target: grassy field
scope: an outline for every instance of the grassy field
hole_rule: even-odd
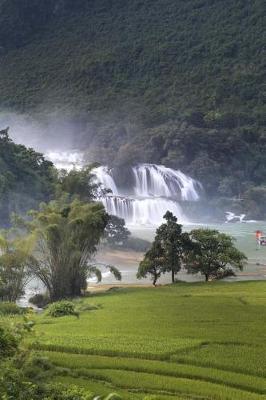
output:
[[[195,399],[244,400],[266,399],[266,282],[256,282],[179,284],[163,287],[122,289],[96,295],[77,301],[77,307],[82,309],[79,320],[75,317],[66,317],[54,319],[45,315],[37,316],[33,347],[49,357],[57,366],[62,367],[54,380],[69,384],[75,384],[86,387],[98,394],[105,394],[116,391],[125,399],[141,399],[151,394],[153,399]],[[93,305],[99,308],[90,311],[88,305]]]

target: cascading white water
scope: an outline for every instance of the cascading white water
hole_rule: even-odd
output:
[[[132,186],[126,189],[118,185],[115,178],[117,172],[105,166],[94,169],[94,173],[98,182],[106,189],[111,189],[112,193],[100,197],[108,213],[119,216],[124,219],[128,225],[146,225],[157,226],[162,222],[163,216],[167,210],[171,211],[181,222],[188,222],[188,221],[182,210],[181,205],[182,201],[198,201],[200,196],[199,192],[202,188],[200,183],[187,176],[181,172],[160,165],[150,164],[142,164],[132,168],[133,181]]]
[[[185,201],[196,201],[200,198],[197,190],[200,186],[200,184],[188,176],[179,171],[174,170],[161,165],[147,164],[143,164],[133,168],[134,176],[135,174],[136,185],[134,189],[136,196],[143,197],[157,196],[158,197],[176,198],[177,194],[181,193],[181,199]]]
[[[139,199],[125,198],[114,196],[108,196],[100,198],[109,214],[116,215],[124,219],[128,225],[151,225],[156,226],[161,223],[163,216],[167,210],[171,211],[180,220],[186,221],[186,219],[179,204],[171,200],[163,198],[155,198]]]
[[[112,170],[105,166],[101,166],[99,167],[94,169],[93,172],[96,176],[97,177],[97,181],[106,189],[110,189],[112,191],[112,195],[119,196],[119,192],[116,184],[112,175]]]

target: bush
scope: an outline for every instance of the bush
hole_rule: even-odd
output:
[[[36,294],[30,298],[29,301],[32,304],[38,307],[39,308],[43,308],[47,306],[49,304],[50,300],[49,296],[45,294]]]
[[[23,309],[18,306],[14,303],[10,302],[0,302],[0,315],[20,315],[26,312],[26,309]]]
[[[0,360],[3,356],[4,357],[12,356],[15,352],[17,348],[18,344],[17,340],[14,335],[11,334],[8,330],[3,328],[4,327],[0,327]]]
[[[48,315],[52,316],[53,317],[60,317],[69,315],[73,315],[77,317],[79,316],[79,314],[75,309],[75,304],[69,301],[59,301],[54,303],[53,303],[49,306],[48,311]]]
[[[55,375],[55,368],[48,358],[36,353],[30,353],[29,357],[26,360],[23,366],[23,373],[29,380],[40,383],[43,380],[48,381],[46,380]]]
[[[48,400],[92,400],[96,397],[91,393],[84,389],[79,388],[75,386],[71,386],[67,388],[66,388],[61,385],[56,386],[52,385],[49,391],[48,389],[46,395],[45,399]]]
[[[84,389],[79,388],[75,386],[65,387],[62,385],[49,385],[41,384],[29,381],[23,374],[22,372],[15,369],[10,369],[12,370],[6,372],[4,375],[5,380],[0,381],[0,393],[3,394],[3,399],[40,400],[38,399],[49,400],[92,400],[96,397],[93,394]]]

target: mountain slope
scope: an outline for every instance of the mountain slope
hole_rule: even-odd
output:
[[[261,97],[260,87],[263,71],[263,48],[264,44],[263,1],[193,0],[186,1],[160,0],[132,1],[82,0],[83,7],[75,4],[74,10],[67,9],[63,2],[53,1],[39,1],[27,2],[10,0],[3,2],[12,10],[10,4],[15,3],[14,9],[21,11],[11,24],[7,10],[1,17],[0,43],[2,43],[1,76],[0,84],[2,105],[27,108],[42,104],[49,93],[54,102],[65,103],[73,109],[88,111],[114,111],[126,101],[129,106],[142,107],[153,114],[145,118],[152,124],[192,111],[200,110],[206,114],[213,111],[230,112],[248,112],[250,119],[260,113]],[[61,94],[66,96],[63,101]],[[4,36],[5,31],[9,39]]]
[[[265,164],[265,109],[262,86],[265,67],[265,21],[264,2],[260,0],[144,0],[81,0],[73,2],[69,0],[0,0],[0,74],[1,108],[48,115],[51,110],[83,122],[78,140],[83,147],[91,147],[91,158],[121,165],[128,162],[148,161],[163,162],[176,168],[181,168],[195,177],[202,180],[209,193],[227,196],[242,195],[252,186],[262,186],[266,184],[263,168]]]

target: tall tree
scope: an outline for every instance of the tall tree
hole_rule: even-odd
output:
[[[13,239],[9,239],[8,236],[9,232],[5,231],[0,237],[0,299],[3,301],[15,301],[24,294],[25,288],[31,275],[30,271],[32,266],[35,262],[34,258],[31,255],[31,249],[27,240]]]
[[[114,215],[110,215],[109,220],[106,227],[104,237],[107,243],[108,244],[112,246],[121,246],[125,245],[130,235],[130,231],[126,228],[125,221],[125,220]]]
[[[59,202],[52,202],[42,205],[39,211],[35,211],[31,212],[32,220],[27,226],[36,243],[35,251],[36,263],[33,267],[33,272],[43,283],[47,289],[52,300],[56,300],[71,296],[79,296],[86,288],[88,275],[94,273],[99,274],[95,267],[90,265],[91,259],[103,234],[108,220],[108,216],[101,203],[84,203],[78,200],[74,200],[73,202],[66,205]],[[114,267],[110,267],[111,272],[116,271]]]
[[[77,198],[82,201],[86,201],[88,202],[94,200],[97,196],[97,192],[99,188],[99,184],[95,181],[95,177],[92,171],[95,166],[96,165],[92,164],[81,169],[82,170],[73,169],[70,171],[63,170],[59,172],[58,177],[58,182],[56,186],[56,197],[59,198],[63,195],[68,194],[71,199]]]
[[[140,263],[137,274],[137,278],[139,279],[146,278],[148,274],[149,275],[151,276],[153,281],[153,285],[156,286],[157,281],[160,277],[164,270],[164,260],[165,262],[164,255],[165,257],[164,251],[159,241],[154,241],[150,250],[147,251],[144,258]]]
[[[206,282],[212,279],[221,279],[226,277],[235,275],[234,269],[242,270],[247,259],[244,253],[240,252],[234,245],[234,238],[216,230],[204,229],[191,230],[190,236],[193,242],[193,246],[190,252],[187,253],[185,262],[185,266],[188,272],[194,274],[200,273],[200,274],[204,275]]]
[[[182,264],[183,259],[186,252],[191,246],[191,242],[188,234],[182,232],[182,225],[177,223],[177,218],[168,210],[164,216],[166,223],[162,224],[156,231],[155,242],[159,242],[164,252],[163,272],[171,272],[172,282],[173,284],[175,280],[175,275],[180,271]]]

